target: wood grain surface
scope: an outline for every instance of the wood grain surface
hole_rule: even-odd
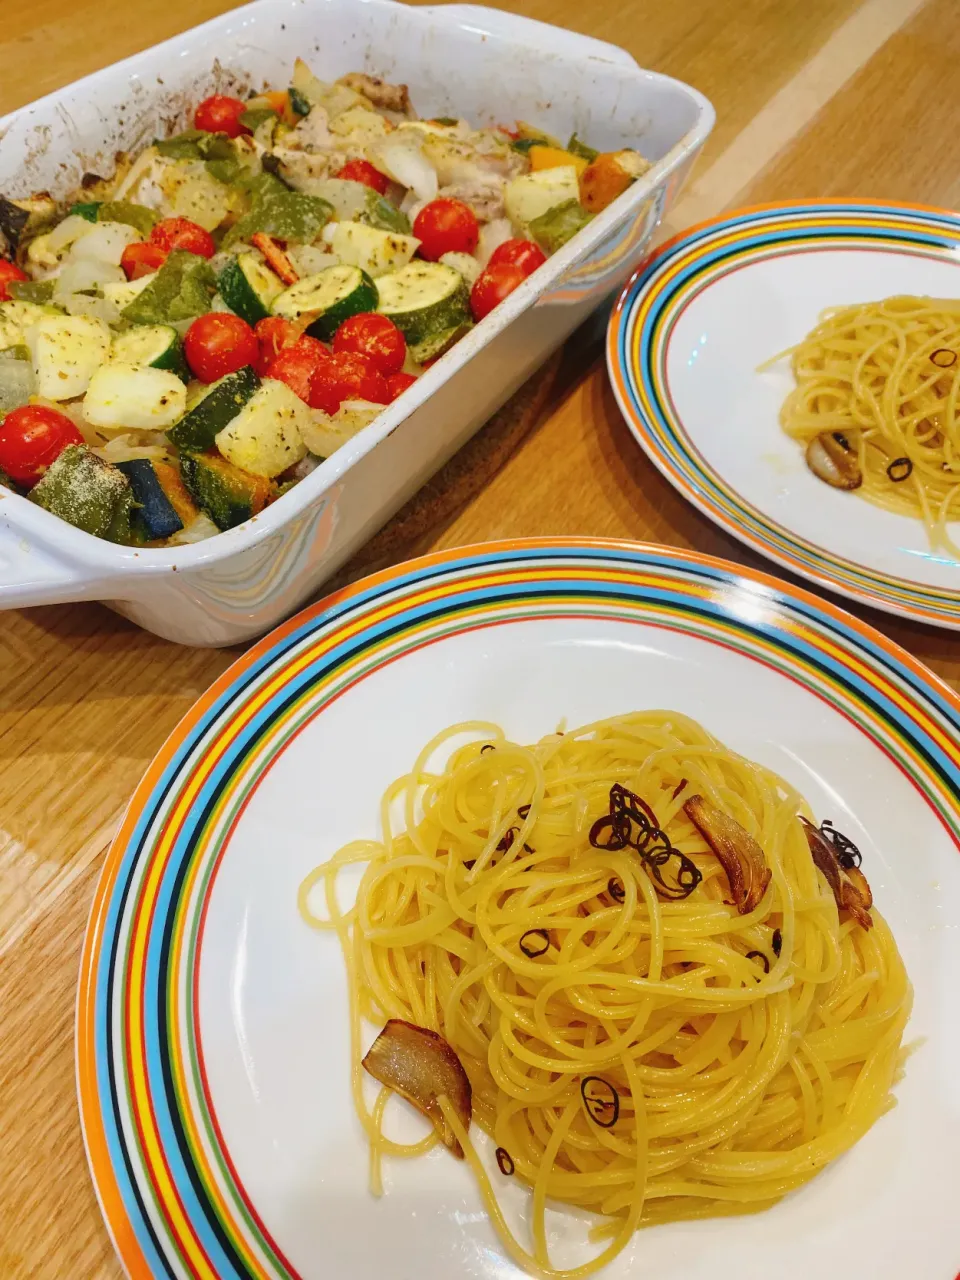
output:
[[[172,726],[236,654],[179,648],[138,630],[99,605],[77,605],[0,614],[0,1277],[4,1280],[115,1280],[121,1273],[100,1218],[84,1159],[74,1092],[73,1019],[79,951],[92,891],[109,839],[138,778]],[[718,125],[665,233],[740,203],[825,195],[889,197],[952,206],[960,202],[960,36],[955,0],[608,0],[513,0],[500,6],[620,43],[643,64],[693,83],[714,101]],[[595,322],[571,340],[559,364],[457,460],[447,479],[358,557],[353,572],[427,550],[494,538],[540,534],[610,535],[685,547],[759,564],[678,497],[632,443],[606,383]],[[0,35],[0,113],[232,7],[221,0],[33,0],[29,5],[4,4]],[[957,637],[873,614],[868,619],[960,689]]]

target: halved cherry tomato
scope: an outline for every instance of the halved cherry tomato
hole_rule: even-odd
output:
[[[202,101],[196,109],[194,119],[195,128],[203,131],[224,133],[233,138],[246,134],[252,131],[242,124],[239,118],[247,109],[247,104],[240,99],[225,95],[215,94]]]
[[[535,242],[521,239],[510,239],[495,248],[486,266],[493,267],[506,264],[520,267],[528,276],[547,261],[546,256],[540,247]]]
[[[408,373],[398,372],[389,376],[386,381],[391,403],[418,380],[416,376]]]
[[[8,300],[10,295],[8,289],[9,284],[15,281],[23,281],[28,279],[26,273],[16,264],[5,259],[0,259],[0,301]]]
[[[494,266],[488,265],[475,282],[470,294],[470,304],[475,320],[480,321],[485,317],[526,279],[528,273],[518,266],[507,263]]]
[[[367,356],[383,375],[397,374],[403,366],[406,355],[406,341],[400,330],[387,316],[377,313],[359,313],[347,318],[336,331],[332,344],[334,353],[352,353]]]
[[[421,242],[419,253],[429,261],[436,261],[444,254],[450,252],[472,253],[476,248],[479,237],[479,224],[473,210],[463,202],[452,198],[441,197],[424,206],[415,219],[413,233]]]
[[[336,174],[337,178],[359,182],[370,187],[383,196],[388,190],[390,179],[378,170],[368,161],[359,158],[348,161]]]
[[[205,258],[211,258],[216,251],[216,246],[211,234],[194,222],[184,217],[174,217],[161,220],[150,232],[149,242],[168,253],[176,249],[186,251]]]
[[[292,345],[284,347],[267,367],[266,376],[285,382],[304,402],[312,404],[311,394],[312,380],[318,370],[327,366],[334,359],[322,342],[304,333]]]
[[[258,343],[252,328],[239,317],[228,313],[214,312],[197,318],[189,327],[184,338],[184,352],[191,371],[203,382],[210,383],[247,365],[254,365],[259,355]]]
[[[65,415],[43,405],[24,405],[9,412],[0,424],[0,468],[15,482],[25,487],[31,487],[40,479],[44,472],[69,445],[85,443],[76,425]]]
[[[311,380],[309,404],[313,407],[320,409],[331,415],[335,414],[344,400],[358,399],[381,404],[389,403],[391,397],[386,379],[369,358],[361,354],[344,352],[333,354],[329,362],[322,365],[315,372]]]
[[[167,251],[154,244],[143,242],[136,242],[127,246],[122,253],[120,264],[128,280],[134,280],[155,272],[166,261]]]
[[[259,375],[264,376],[268,367],[281,351],[294,345],[300,336],[300,332],[295,324],[289,320],[275,315],[259,320],[253,329],[258,341],[259,349],[258,358],[254,366]]]

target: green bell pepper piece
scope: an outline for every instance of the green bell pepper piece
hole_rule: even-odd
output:
[[[167,324],[205,314],[209,309],[216,287],[215,274],[206,259],[182,250],[173,250],[152,280],[121,312],[123,318],[134,324]]]
[[[529,223],[529,232],[532,237],[548,255],[555,253],[589,222],[592,217],[575,198],[551,208]]]

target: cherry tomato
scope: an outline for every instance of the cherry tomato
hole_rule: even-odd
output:
[[[224,133],[233,138],[246,134],[252,131],[242,124],[239,118],[247,109],[247,105],[242,100],[225,95],[216,94],[202,101],[196,109],[194,119],[195,127],[203,131]]]
[[[184,337],[184,351],[191,370],[202,382],[210,383],[245,366],[254,364],[258,358],[259,346],[252,328],[239,317],[228,313],[209,313],[193,321]]]
[[[542,250],[535,242],[518,239],[510,239],[495,248],[486,266],[493,267],[504,265],[519,266],[528,276],[546,262],[546,256]]]
[[[521,267],[507,263],[496,266],[488,266],[477,279],[472,289],[470,297],[471,311],[478,322],[483,319],[527,278],[527,272]]]
[[[305,403],[312,403],[311,396],[312,379],[318,370],[330,363],[333,357],[321,341],[304,334],[291,345],[284,347],[267,367],[266,376],[285,382]]]
[[[424,206],[415,219],[413,233],[421,242],[419,251],[422,257],[430,261],[436,261],[444,254],[450,252],[472,253],[477,245],[479,237],[479,225],[475,214],[469,206],[456,199],[441,197]]]
[[[161,220],[150,232],[149,242],[168,253],[176,249],[183,250],[205,258],[211,258],[216,251],[216,246],[211,235],[203,228],[191,220],[180,216]]]
[[[333,353],[329,362],[318,367],[311,380],[309,404],[332,415],[336,413],[343,401],[355,399],[381,404],[390,403],[390,393],[386,379],[367,356],[349,352]]]
[[[84,444],[83,437],[74,423],[62,413],[42,405],[24,405],[9,412],[0,424],[0,468],[15,482],[25,487],[32,487],[41,477],[43,473],[70,444]]]
[[[128,280],[134,280],[155,272],[166,261],[167,251],[154,244],[143,242],[136,242],[127,246],[122,253],[120,264],[126,275]]]
[[[402,333],[387,316],[377,313],[358,313],[345,320],[336,331],[332,342],[334,353],[352,353],[367,356],[383,375],[397,374],[402,368],[406,355],[406,342]]]
[[[364,159],[354,159],[347,162],[336,174],[337,178],[359,182],[370,187],[382,195],[386,193],[390,182],[389,178]]]
[[[402,372],[398,372],[391,375],[387,378],[387,385],[391,403],[418,380],[415,375]]]
[[[271,316],[258,321],[253,329],[258,341],[259,351],[258,359],[254,366],[259,375],[263,376],[271,363],[284,349],[294,345],[301,333],[293,322],[278,316]]]
[[[14,263],[4,259],[0,259],[0,301],[4,301],[9,299],[8,285],[15,281],[23,281],[28,279],[26,273]]]

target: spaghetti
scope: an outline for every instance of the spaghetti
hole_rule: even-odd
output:
[[[947,525],[960,514],[960,300],[899,296],[880,301],[826,310],[810,334],[789,352],[796,385],[781,407],[781,424],[787,433],[808,446],[807,460],[821,479],[856,491],[877,506],[923,520],[932,549],[944,549],[960,559],[960,550],[950,537]],[[842,484],[826,475],[809,449],[816,440],[850,451],[850,480]]]
[[[801,1185],[858,1140],[892,1104],[912,992],[893,938],[872,904],[855,847],[828,824],[814,828],[804,798],[772,772],[731,752],[694,721],[667,711],[618,716],[521,747],[484,722],[457,725],[434,738],[381,801],[384,840],[349,844],[303,881],[298,906],[310,925],[337,930],[350,984],[354,1102],[371,1144],[374,1186],[379,1187],[381,1154],[416,1154],[437,1140],[434,1135],[408,1148],[383,1135],[384,1092],[371,1109],[363,1095],[362,1023],[396,1019],[438,1033],[456,1053],[472,1087],[473,1118],[492,1141],[489,1154],[472,1142],[461,1111],[441,1095],[443,1119],[475,1172],[489,1213],[512,1258],[534,1276],[581,1280],[612,1260],[641,1224],[763,1209]],[[604,1247],[589,1263],[562,1271],[549,1258],[544,1217],[547,1197],[604,1215],[592,1234]],[[497,1180],[510,1174],[532,1187],[529,1248],[511,1233],[496,1199]],[[862,925],[844,909],[811,855],[814,840],[822,859],[837,851],[836,876],[858,877]],[[337,876],[356,861],[368,863],[353,906],[338,903]],[[754,863],[756,895],[729,902],[737,857]],[[703,826],[719,813],[724,822],[705,838]],[[429,762],[445,750],[450,758],[439,772]],[[742,829],[742,849],[721,842]]]

